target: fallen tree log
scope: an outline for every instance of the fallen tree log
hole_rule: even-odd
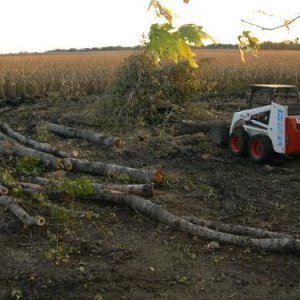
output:
[[[1,196],[0,197],[0,204],[3,205],[8,208],[11,212],[13,214],[21,221],[22,221],[24,225],[34,225],[43,226],[45,223],[45,218],[40,216],[33,217],[28,214],[25,210],[18,205],[18,199],[9,196],[3,195]]]
[[[40,185],[32,183],[26,182],[22,182],[18,181],[14,184],[17,186],[19,186],[23,188],[24,189],[29,189],[34,190],[38,192],[40,192],[44,191],[44,188]]]
[[[95,189],[95,194],[101,193],[104,190],[113,190],[126,193],[133,194],[146,197],[150,197],[154,195],[154,184],[150,183],[146,184],[131,184],[127,185],[115,184],[93,184],[93,185]]]
[[[173,126],[173,135],[177,136],[180,135],[196,133],[200,132],[207,133],[213,128],[215,127],[219,127],[226,126],[224,127],[230,126],[228,122],[224,120],[218,120],[198,121],[186,120],[182,120],[182,121],[178,123]]]
[[[165,180],[165,173],[161,170],[156,171],[132,168],[123,166],[95,161],[84,160],[74,159],[70,159],[70,162],[74,168],[71,170],[75,171],[97,175],[112,175],[114,176],[120,174],[127,174],[130,179],[146,182],[153,182],[157,184],[163,184]]]
[[[37,141],[30,139],[27,138],[19,133],[14,131],[8,124],[4,123],[0,123],[0,128],[11,138],[24,145],[27,145],[37,150],[51,154],[57,156],[64,158],[73,157],[77,157],[79,152],[75,151],[71,153],[66,152],[52,147],[47,143],[41,143]]]
[[[238,235],[247,235],[252,236],[258,238],[293,238],[289,235],[284,233],[273,232],[257,228],[241,225],[237,225],[229,224],[221,222],[204,220],[193,216],[186,216],[188,217],[183,217],[183,219],[194,224],[203,226],[219,231],[233,234]]]
[[[165,179],[165,175],[162,170],[156,171],[147,170],[131,168],[123,166],[95,161],[83,160],[71,158],[58,158],[50,154],[46,153],[33,149],[25,147],[15,142],[8,140],[0,140],[0,154],[5,155],[16,155],[22,157],[28,156],[33,157],[40,159],[42,163],[55,169],[62,169],[75,171],[97,175],[111,175],[126,174],[132,179],[148,182],[153,182],[158,184],[162,184]]]
[[[106,183],[102,184],[96,183],[91,183],[94,189],[94,193],[97,195],[99,191],[106,190],[113,190],[137,195],[145,197],[150,197],[154,195],[154,185],[153,183],[141,184],[114,184]],[[21,183],[22,188],[28,188],[32,190],[41,191],[45,190],[45,188],[48,188],[55,185],[56,184],[52,182],[46,178],[39,177],[35,177],[35,181],[40,184]],[[40,186],[43,185],[44,187]]]
[[[38,158],[44,165],[49,166],[55,169],[64,169],[68,170],[72,169],[72,165],[69,160],[70,159],[64,158],[58,158],[53,155],[23,146],[17,143],[10,140],[0,139],[0,154],[5,155],[14,155],[22,157],[26,157],[26,156]]]
[[[213,230],[203,226],[194,224],[183,219],[169,212],[160,206],[146,199],[133,195],[125,194],[121,192],[104,190],[106,191],[100,191],[99,196],[99,200],[103,200],[127,206],[141,213],[145,214],[155,220],[165,224],[175,229],[194,235],[210,240],[242,246],[255,247],[265,250],[274,251],[285,251],[289,250],[291,251],[300,252],[300,240],[292,238],[254,238],[226,233]]]
[[[48,122],[46,122],[42,123],[46,126],[49,131],[64,137],[77,138],[83,139],[109,147],[111,146],[120,147],[124,145],[124,141],[116,137],[107,136],[102,133],[98,133],[91,130],[80,129],[64,126],[59,125]]]

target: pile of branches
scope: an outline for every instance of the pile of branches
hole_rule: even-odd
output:
[[[199,91],[200,85],[200,78],[197,69],[190,67],[188,63],[182,62],[175,64],[157,64],[153,56],[147,52],[131,55],[125,59],[121,67],[117,70],[116,77],[113,87],[113,93],[123,98],[124,102],[120,101],[121,106],[119,110],[119,121],[124,123],[143,122],[150,124],[159,124],[167,122],[183,104],[193,98]]]
[[[178,230],[207,239],[241,246],[252,247],[273,251],[300,251],[300,241],[288,234],[268,231],[261,229],[238,225],[234,225],[204,220],[193,216],[179,217],[147,198],[154,196],[154,188],[164,185],[165,173],[161,170],[156,171],[139,169],[96,161],[77,159],[78,152],[69,153],[52,147],[48,144],[29,139],[17,132],[4,123],[0,123],[0,156],[34,157],[49,168],[56,170],[64,170],[68,172],[77,172],[103,176],[115,174],[126,174],[130,179],[144,183],[127,185],[96,183],[90,183],[85,197],[106,201],[120,205],[124,205],[172,228]],[[47,222],[42,216],[32,217],[20,206],[22,199],[11,196],[10,192],[15,184],[22,187],[24,193],[32,195],[42,192],[48,192],[54,189],[57,183],[45,178],[33,177],[34,182],[18,182],[10,183],[2,179],[0,190],[0,203],[6,207],[26,225],[35,225],[42,226]],[[106,147],[121,147],[125,144],[121,139],[88,130],[78,129],[45,122],[44,126],[50,131],[63,137],[85,139]]]

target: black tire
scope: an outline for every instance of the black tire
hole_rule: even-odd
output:
[[[269,137],[265,135],[258,134],[253,136],[252,136],[249,141],[248,149],[249,157],[256,163],[264,163],[270,160],[273,156],[273,148],[272,143]]]
[[[229,146],[230,152],[234,155],[239,156],[243,156],[247,154],[248,145],[249,137],[247,133],[243,128],[239,127],[234,129],[229,138]]]

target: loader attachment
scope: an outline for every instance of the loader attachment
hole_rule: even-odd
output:
[[[216,126],[211,129],[208,133],[209,138],[217,145],[221,147],[226,147],[228,146],[229,138],[229,126],[227,125],[223,125],[219,126]]]

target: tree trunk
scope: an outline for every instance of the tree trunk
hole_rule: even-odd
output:
[[[228,122],[224,120],[216,120],[200,121],[182,120],[181,122],[173,126],[173,135],[179,135],[190,134],[200,132],[207,133],[214,127],[230,126]]]
[[[253,247],[257,247],[261,249],[272,251],[283,251],[288,250],[300,252],[300,241],[292,238],[264,238],[260,239],[241,236],[220,232],[198,225],[189,222],[169,212],[160,206],[138,196],[126,194],[115,191],[109,191],[100,191],[99,195],[99,199],[105,200],[111,202],[127,206],[150,217],[175,229],[186,232],[193,235],[199,236],[206,239],[242,246]]]
[[[13,214],[21,221],[22,221],[24,225],[35,225],[42,226],[45,224],[45,220],[43,217],[39,216],[34,217],[30,216],[27,212],[18,205],[18,199],[8,196],[3,196],[5,195],[1,196],[0,197],[0,204],[3,205],[8,208],[11,212]]]
[[[97,133],[93,131],[89,130],[73,128],[59,125],[47,122],[43,122],[47,127],[48,130],[59,135],[64,137],[77,138],[83,139],[103,145],[108,147],[113,146],[120,147],[124,145],[124,142],[118,138],[104,135],[103,133]]]
[[[11,138],[24,145],[27,145],[37,150],[51,154],[57,156],[64,158],[70,157],[74,157],[78,156],[77,150],[76,152],[75,150],[72,154],[52,147],[48,144],[46,143],[41,143],[34,140],[29,139],[19,133],[16,132],[5,123],[0,123],[0,126],[3,131]]]

